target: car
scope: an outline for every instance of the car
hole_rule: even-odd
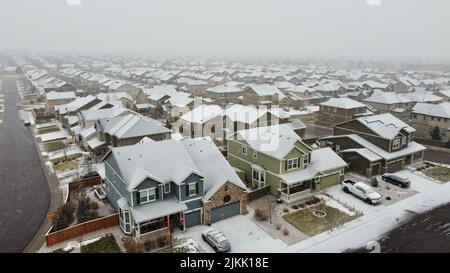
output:
[[[355,182],[351,180],[346,180],[342,182],[342,188],[344,192],[353,194],[355,196],[365,201],[370,204],[375,204],[380,202],[382,198],[380,194],[373,190],[374,189],[370,186],[361,182]]]
[[[96,197],[100,200],[104,200],[106,197],[107,196],[105,191],[103,187],[97,187],[94,189],[94,193]]]
[[[213,248],[215,252],[226,252],[230,250],[231,246],[229,241],[225,235],[222,232],[212,228],[210,228],[202,232],[202,239],[206,242]]]
[[[411,182],[409,178],[398,174],[388,173],[384,173],[382,176],[382,180],[391,184],[398,186],[402,188],[406,188],[410,187]]]
[[[23,122],[24,126],[28,126],[27,127],[31,125],[31,122],[27,120],[26,120]]]

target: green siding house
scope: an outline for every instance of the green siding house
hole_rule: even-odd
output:
[[[269,185],[271,193],[287,202],[294,201],[313,192],[338,184],[342,180],[347,163],[329,148],[314,150],[302,141],[288,124],[280,124],[266,127],[262,127],[239,131],[228,139],[228,160],[231,165],[236,168],[249,188],[255,190]]]

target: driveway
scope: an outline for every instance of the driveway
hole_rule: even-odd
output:
[[[246,215],[238,215],[218,222],[211,225],[211,227],[221,231],[225,234],[230,241],[231,245],[231,252],[238,253],[269,253],[286,252],[286,245],[279,240],[275,240],[263,230],[251,221],[250,217],[253,215],[253,210]],[[201,232],[210,227],[200,225],[189,228],[184,232],[174,235],[178,238],[193,238],[205,252],[214,252],[212,248],[206,243],[205,243],[201,237]]]
[[[16,104],[20,102],[20,98],[15,80],[3,80],[0,93],[4,93],[5,105],[5,116],[3,121],[0,125],[0,252],[22,252],[38,230],[46,216],[50,202],[50,194],[47,182],[43,172],[38,154],[35,148],[34,140],[32,136],[29,128],[24,126],[18,115],[18,109]]]

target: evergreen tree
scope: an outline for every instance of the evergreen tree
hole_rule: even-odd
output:
[[[442,139],[442,137],[441,132],[438,126],[434,126],[436,127],[430,130],[430,135],[433,140],[441,141]]]

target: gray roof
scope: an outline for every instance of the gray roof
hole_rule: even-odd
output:
[[[166,199],[135,207],[131,208],[130,209],[133,219],[137,223],[141,223],[145,221],[154,219],[173,214],[179,212],[186,211],[187,207],[184,203],[180,203],[175,197],[171,197]]]

